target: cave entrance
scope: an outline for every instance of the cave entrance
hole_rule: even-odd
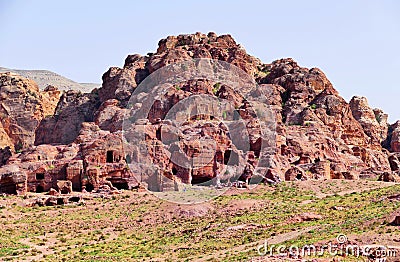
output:
[[[68,189],[69,188],[65,188],[65,187],[61,189],[60,192],[62,194],[69,194],[70,193]]]
[[[81,199],[81,197],[77,196],[73,196],[69,198],[69,201],[72,202],[76,202],[76,203],[80,201]]]
[[[44,190],[43,186],[39,185],[36,187],[36,193],[40,193],[44,192]]]
[[[94,186],[92,184],[88,183],[86,186],[86,188],[85,188],[87,192],[90,192],[94,190]]]
[[[127,182],[126,181],[122,181],[120,182],[116,182],[112,183],[114,187],[115,187],[120,190],[122,189],[127,190],[129,190],[129,186]]]
[[[192,185],[200,184],[203,185],[210,185],[212,178],[207,177],[195,176],[193,176],[191,181]]]
[[[228,149],[228,151],[227,149],[224,153],[224,165],[228,165],[228,164],[231,154],[232,151]]]
[[[15,194],[13,195],[17,194],[17,187],[15,183],[12,183],[8,184],[0,184],[0,192],[2,193],[11,194]]]
[[[36,180],[43,180],[45,178],[44,173],[37,173],[36,176]]]
[[[125,189],[123,190],[129,190],[129,186],[127,181],[119,179],[118,180],[108,179],[106,180],[109,180],[112,184],[113,186],[119,190]]]
[[[125,159],[127,164],[130,164],[132,162],[132,158],[128,153],[128,156],[127,154]]]
[[[231,150],[232,149],[229,149],[224,152],[224,164],[232,166],[240,164],[239,163],[239,156],[236,152]]]
[[[106,156],[106,162],[109,163],[113,163],[114,161],[114,152],[110,150],[111,151],[107,151]]]
[[[162,140],[161,135],[162,137],[161,132],[161,127],[157,129],[156,132],[156,137],[158,140]]]
[[[63,205],[64,203],[64,198],[59,197],[58,199],[57,197],[57,205]]]
[[[302,180],[303,176],[301,173],[298,173],[296,176],[297,181],[298,180]]]

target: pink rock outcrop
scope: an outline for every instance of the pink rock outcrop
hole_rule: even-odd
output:
[[[371,109],[365,97],[355,97],[348,103],[342,98],[322,71],[317,68],[308,69],[300,66],[291,58],[280,59],[267,64],[250,55],[229,35],[218,36],[214,33],[172,36],[160,40],[157,51],[144,56],[136,54],[127,56],[123,68],[113,67],[104,73],[102,87],[89,93],[74,91],[61,92],[50,86],[40,93],[35,83],[10,74],[0,74],[0,175],[0,190],[4,192],[47,191],[51,188],[60,189],[56,181],[70,181],[72,190],[97,191],[104,187],[129,189],[145,183],[150,190],[162,191],[179,188],[180,183],[229,183],[237,179],[248,181],[257,176],[271,183],[284,180],[327,179],[357,179],[371,174],[390,180],[392,172],[399,172],[400,132],[399,122],[389,127],[386,114],[378,109]],[[269,110],[255,108],[242,96],[239,88],[204,79],[194,79],[166,86],[166,91],[147,104],[143,98],[148,94],[134,93],[139,84],[154,72],[168,65],[200,58],[205,58],[223,61],[241,69],[258,85],[252,94],[256,105],[265,105]],[[137,120],[122,132],[126,118],[132,110],[138,110],[149,107],[148,114]],[[206,100],[201,100],[201,94],[228,102],[232,105],[232,110],[222,104],[215,106]],[[273,139],[264,139],[260,127],[267,124],[273,135]],[[198,96],[195,105],[179,107],[181,102]],[[271,114],[267,123],[262,122],[256,117],[261,114]],[[184,64],[181,69],[189,72],[193,69]],[[177,113],[175,118],[167,118],[174,109]],[[124,135],[129,137],[131,141],[124,141]],[[130,105],[130,98],[137,102]]]

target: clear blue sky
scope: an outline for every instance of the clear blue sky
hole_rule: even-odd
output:
[[[134,53],[145,54],[156,50],[158,40],[167,36],[175,34],[213,31],[219,34],[229,33],[253,55],[268,63],[281,57],[292,57],[303,66],[321,68],[339,91],[348,100],[354,95],[363,95],[368,97],[370,105],[381,108],[391,115],[391,122],[400,118],[400,85],[397,79],[400,75],[400,1],[371,1],[367,0],[351,1],[254,1],[250,0],[242,1],[168,1],[104,1],[12,0],[0,0],[0,66],[23,69],[48,69],[80,82],[101,82],[101,76],[111,66],[122,66],[126,55]]]

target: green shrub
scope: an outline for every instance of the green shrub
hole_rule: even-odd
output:
[[[378,123],[381,123],[382,119],[382,117],[380,115],[376,115],[375,117]]]
[[[214,89],[213,87],[212,91],[215,96],[216,94],[219,90],[221,86],[221,83],[217,82],[219,83],[214,84]]]

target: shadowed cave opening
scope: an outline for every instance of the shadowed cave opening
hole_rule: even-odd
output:
[[[0,187],[0,193],[13,194],[17,194],[17,188],[16,184],[12,183],[13,184],[1,184]]]
[[[106,179],[111,182],[113,186],[119,190],[123,189],[125,190],[129,190],[129,186],[127,181],[122,180],[118,179]]]
[[[60,190],[61,194],[68,194],[69,193],[68,189],[64,188],[63,188]]]
[[[92,184],[88,183],[85,188],[86,191],[89,192],[93,191],[94,190],[94,186]]]
[[[112,151],[107,151],[106,156],[106,162],[109,163],[113,163],[114,161],[114,152]]]
[[[206,177],[197,176],[193,176],[191,182],[192,185],[198,185],[196,184],[206,185],[210,185],[211,183],[212,178]]]
[[[39,185],[36,187],[36,193],[40,193],[44,192],[44,190],[43,186]]]
[[[45,178],[44,173],[37,173],[36,176],[36,180],[43,180]]]

